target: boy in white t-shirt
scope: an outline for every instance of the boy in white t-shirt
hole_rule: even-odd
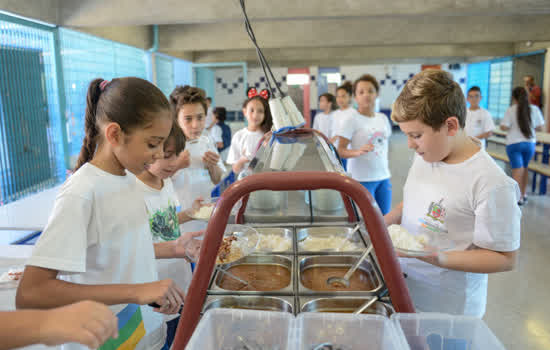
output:
[[[470,104],[470,106],[467,110],[465,126],[464,130],[468,136],[475,137],[480,140],[484,148],[486,147],[486,139],[493,135],[491,134],[495,128],[495,124],[491,115],[487,110],[480,107],[481,95],[481,89],[477,86],[472,86],[468,91],[467,100]]]
[[[403,202],[385,216],[386,225],[400,224],[415,236],[422,233],[425,228],[438,232],[455,245],[450,250],[419,258],[414,258],[402,255],[401,263],[413,301],[418,311],[470,315],[482,317],[485,311],[487,295],[488,273],[508,271],[514,269],[520,242],[520,225],[521,213],[517,203],[519,196],[517,183],[505,174],[481,147],[478,141],[467,136],[463,129],[466,114],[464,96],[459,86],[448,72],[437,70],[425,70],[409,80],[394,104],[392,117],[408,138],[408,144],[417,154],[408,175],[404,190]]]
[[[146,208],[149,218],[149,224],[154,243],[169,242],[181,237],[179,224],[192,220],[186,211],[176,212],[179,202],[170,177],[178,170],[178,156],[184,150],[185,144],[183,133],[178,125],[174,124],[171,131],[164,144],[163,158],[158,159],[143,172],[138,175],[138,184],[143,193]],[[186,292],[192,278],[192,274],[189,257],[196,261],[200,247],[200,241],[191,239],[186,247],[189,252],[187,259],[162,259],[156,260],[157,271],[160,279],[172,279],[182,290]],[[177,315],[166,315],[168,333],[165,346],[171,346],[179,318]],[[185,234],[190,237],[203,235],[202,231]],[[195,207],[200,206],[200,201],[196,201]]]

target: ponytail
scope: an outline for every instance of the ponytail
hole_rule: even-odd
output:
[[[527,138],[531,138],[533,135],[531,116],[531,110],[526,91],[524,87],[515,87],[512,92],[512,96],[517,103],[517,120],[521,133]]]
[[[85,134],[79,156],[74,171],[78,170],[83,165],[92,159],[96,149],[97,143],[98,130],[96,122],[97,107],[101,93],[100,85],[104,80],[99,78],[92,81],[88,89],[87,96],[87,100],[85,114]]]

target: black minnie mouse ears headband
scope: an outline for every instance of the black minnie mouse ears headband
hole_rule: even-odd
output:
[[[271,93],[266,89],[261,90],[258,94],[258,92],[256,88],[252,87],[253,88],[249,88],[247,92],[247,97],[250,99],[254,97],[259,96],[266,100],[269,100]]]

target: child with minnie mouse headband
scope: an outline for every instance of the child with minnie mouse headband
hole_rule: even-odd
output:
[[[233,136],[228,154],[227,163],[232,165],[232,168],[235,174],[241,172],[253,157],[258,143],[265,134],[271,130],[273,124],[268,101],[271,94],[265,89],[259,92],[254,88],[249,88],[247,92],[248,99],[243,104],[243,113],[248,123],[247,127],[238,131]]]

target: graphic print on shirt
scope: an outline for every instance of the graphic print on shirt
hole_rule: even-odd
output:
[[[384,144],[386,138],[384,132],[380,131],[377,131],[372,134],[368,140],[367,144],[371,144],[374,146],[374,150],[371,152],[373,153],[377,156],[381,156]]]
[[[419,220],[423,229],[426,229],[438,233],[447,233],[445,222],[446,214],[446,209],[443,203],[444,199],[442,197],[438,202],[432,201],[429,206],[426,214],[424,218]]]
[[[155,240],[169,241],[174,240],[180,237],[179,225],[176,210],[176,206],[169,202],[169,206],[166,208],[156,210],[149,218],[150,229],[154,239]]]

